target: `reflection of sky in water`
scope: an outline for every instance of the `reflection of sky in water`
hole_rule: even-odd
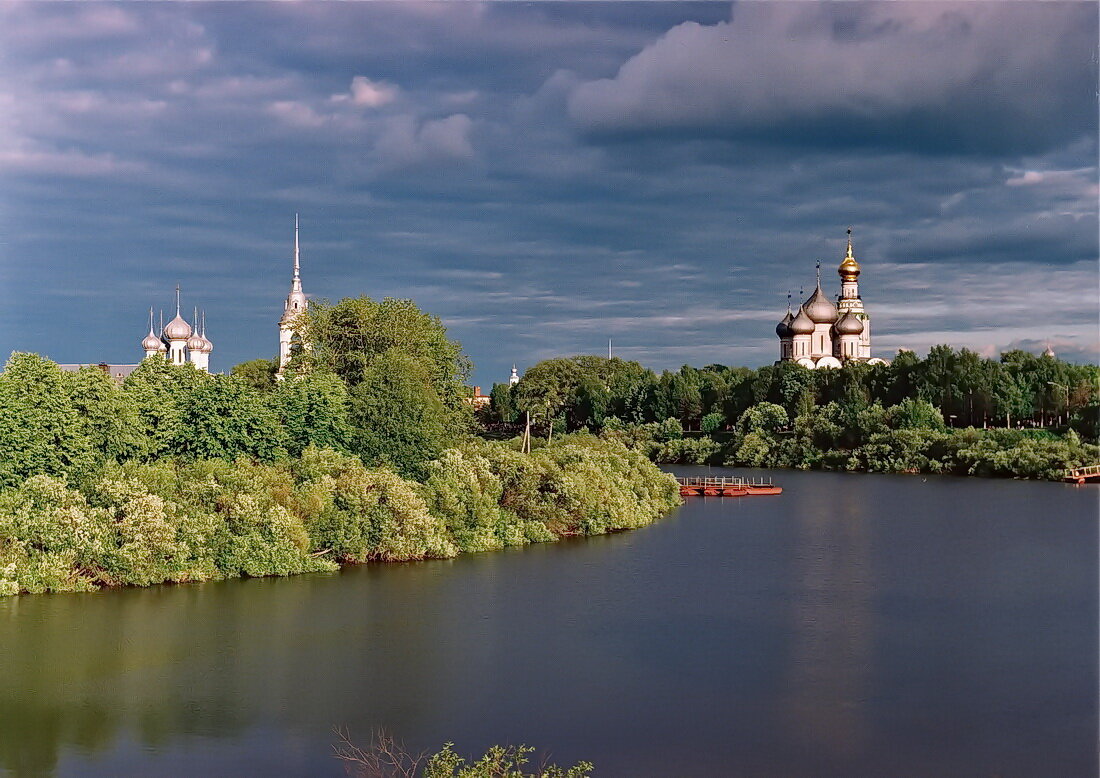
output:
[[[791,657],[787,687],[792,731],[824,759],[847,759],[861,752],[865,735],[866,700],[873,625],[873,591],[869,531],[861,502],[854,494],[841,492],[822,502],[816,494],[802,492],[792,494],[797,524],[797,536],[791,577],[800,585],[791,605],[793,619]]]
[[[928,774],[1075,775],[1096,773],[1097,491],[1015,482],[786,472],[774,474],[787,491],[781,497],[691,500],[671,518],[641,531],[436,563],[361,567],[342,574],[0,600],[0,764],[17,774],[343,774],[329,754],[336,725],[364,738],[384,725],[419,749],[453,739],[470,751],[496,741],[529,742],[552,750],[558,760],[592,759],[603,776]]]

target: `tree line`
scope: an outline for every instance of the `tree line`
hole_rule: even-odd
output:
[[[408,301],[358,298],[313,305],[299,323],[299,343],[282,379],[276,381],[273,361],[246,362],[228,375],[214,375],[155,356],[145,360],[119,385],[96,366],[69,373],[39,355],[15,353],[0,373],[0,593],[88,590],[108,586],[331,570],[341,563],[432,558],[641,526],[656,519],[679,502],[675,482],[639,453],[591,435],[572,435],[524,455],[516,443],[487,442],[472,435],[474,421],[465,386],[470,367],[458,343],[449,340],[441,323]]]
[[[1095,365],[1078,365],[1021,351],[1004,352],[998,359],[984,358],[972,351],[936,345],[924,359],[904,350],[889,364],[851,363],[839,369],[810,370],[788,361],[755,369],[717,365],[656,373],[633,361],[586,356],[546,360],[529,368],[517,385],[495,384],[481,420],[488,426],[512,429],[529,419],[540,432],[589,430],[644,450],[654,461],[769,466],[819,467],[895,471],[917,471],[1055,477],[1067,465],[1096,460],[1095,445],[1100,417],[1100,371]],[[908,446],[909,454],[885,455],[881,447]],[[964,454],[979,440],[983,456]]]
[[[526,412],[543,428],[551,421],[564,430],[599,430],[611,416],[625,423],[649,423],[675,417],[686,430],[712,431],[732,427],[748,408],[763,401],[781,405],[792,419],[813,406],[856,400],[889,408],[907,399],[929,401],[952,427],[1073,425],[1085,437],[1096,437],[1096,414],[1100,397],[1100,370],[1094,365],[1079,365],[1018,350],[1002,353],[999,359],[984,358],[973,351],[942,345],[933,347],[923,360],[910,351],[900,351],[891,364],[850,363],[839,369],[811,370],[789,361],[754,369],[713,364],[702,368],[687,366],[658,374],[633,361],[582,356],[546,360],[531,367],[515,387],[496,383],[485,419],[488,423],[518,423]]]

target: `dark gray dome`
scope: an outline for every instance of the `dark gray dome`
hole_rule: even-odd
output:
[[[791,337],[793,334],[790,329],[790,324],[794,319],[792,312],[788,309],[785,316],[777,325],[775,329],[777,335],[780,339]]]

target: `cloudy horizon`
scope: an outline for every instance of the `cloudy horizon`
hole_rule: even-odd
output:
[[[277,323],[289,285],[295,212],[301,214],[303,287],[312,298],[407,296],[442,320],[476,363],[474,382],[486,386],[549,356],[614,351],[656,369],[713,363],[756,366],[774,361],[779,347],[774,331],[790,292],[811,291],[817,261],[828,293],[840,290],[836,270],[851,226],[877,357],[945,342],[991,355],[1008,348],[1053,349],[1072,360],[1098,361],[1097,11],[1093,3],[489,3],[378,3],[0,4],[0,353],[34,350],[60,362],[137,362],[151,306],[171,310],[179,282],[186,316],[196,305],[207,312],[214,370],[277,353]]]

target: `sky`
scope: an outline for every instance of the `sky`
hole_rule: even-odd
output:
[[[1097,3],[660,3],[18,3],[0,2],[0,354],[32,350],[60,362],[137,362],[151,305],[172,315],[177,282],[185,313],[205,309],[214,370],[277,353],[277,325],[290,282],[294,215],[300,213],[303,285],[313,299],[408,297],[440,318],[476,364],[473,382],[488,386],[546,357],[607,351],[661,369],[715,363],[756,366],[774,362],[787,294],[812,291],[818,261],[825,290],[834,295],[850,226],[877,357],[947,343],[992,356],[1007,348],[1054,351],[1077,362],[1100,359],[1097,128]]]

